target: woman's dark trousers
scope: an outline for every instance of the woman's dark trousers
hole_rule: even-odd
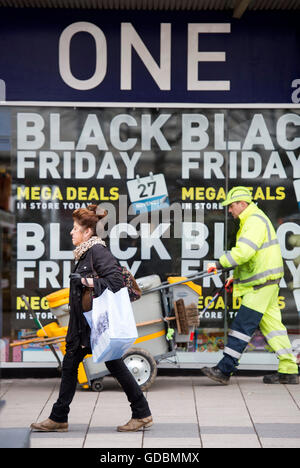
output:
[[[76,389],[77,383],[78,367],[80,363],[87,354],[91,354],[91,349],[79,347],[75,351],[71,350],[67,351],[64,357],[62,369],[62,376],[58,400],[54,404],[49,418],[56,422],[67,422],[70,409],[70,405],[73,399]],[[138,419],[150,416],[151,414],[147,401],[142,391],[122,359],[104,362],[107,368],[113,377],[115,377],[123,389],[130,403],[132,411],[132,418]]]

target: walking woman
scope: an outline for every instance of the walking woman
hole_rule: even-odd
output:
[[[90,205],[86,208],[77,209],[73,213],[73,228],[71,232],[72,242],[75,247],[74,256],[77,262],[73,272],[79,275],[71,275],[70,286],[70,318],[66,340],[66,353],[64,357],[62,368],[62,377],[60,387],[59,396],[51,411],[49,418],[42,422],[31,424],[31,430],[47,432],[68,432],[68,417],[70,406],[76,390],[78,366],[87,354],[91,354],[90,341],[90,328],[83,313],[91,308],[91,304],[86,305],[86,300],[90,297],[89,293],[93,287],[93,295],[98,297],[107,287],[115,292],[124,287],[123,279],[120,267],[103,240],[96,235],[96,224],[102,216],[96,214],[97,205]],[[122,359],[104,362],[112,376],[116,378],[126,394],[132,410],[132,417],[128,423],[122,426],[118,426],[117,430],[121,432],[133,432],[145,427],[150,427],[153,423],[151,413],[146,398]]]

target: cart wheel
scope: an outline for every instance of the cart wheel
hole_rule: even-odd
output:
[[[91,382],[91,387],[92,391],[99,392],[103,391],[103,385],[102,380],[104,379],[96,379]]]
[[[157,373],[157,365],[155,360],[151,354],[147,351],[143,349],[139,348],[132,348],[127,351],[123,357],[123,359],[126,365],[143,391],[149,389],[153,383],[156,377]]]

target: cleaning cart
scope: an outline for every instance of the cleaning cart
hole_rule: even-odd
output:
[[[165,339],[169,329],[164,320],[166,314],[162,309],[160,291],[155,289],[162,283],[158,275],[150,275],[136,280],[143,293],[141,297],[138,301],[132,303],[133,310],[138,332],[138,337],[133,346],[127,351],[123,357],[125,363],[143,390],[148,389],[154,381],[157,373],[157,364],[160,360],[165,359],[176,354],[172,341]],[[85,384],[89,386],[92,390],[101,391],[103,387],[102,380],[109,372],[104,363],[94,363],[91,355],[86,357],[83,361],[79,377],[81,380],[86,379]],[[144,292],[154,290],[150,295]]]
[[[199,325],[198,299],[202,292],[202,288],[195,281],[211,274],[203,272],[184,277],[169,277],[166,282],[162,283],[158,275],[149,275],[136,280],[142,292],[141,299],[132,303],[133,310],[138,332],[138,337],[132,347],[127,351],[123,357],[125,363],[143,390],[150,388],[154,381],[157,374],[157,364],[161,361],[176,356],[176,344],[185,341],[189,341],[189,337],[192,330]],[[69,319],[69,289],[65,288],[46,296],[51,312],[56,316],[57,322],[53,322],[39,329],[37,333],[38,339],[43,346],[51,346],[53,351],[54,345],[59,345],[61,353],[65,355],[65,340]],[[89,388],[94,391],[101,391],[103,387],[103,378],[110,374],[104,363],[94,363],[91,355],[87,355],[79,366],[78,375],[78,383],[84,388]]]

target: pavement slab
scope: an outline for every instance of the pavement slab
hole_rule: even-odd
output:
[[[118,433],[116,427],[127,422],[131,416],[130,407],[125,394],[114,379],[110,377],[104,378],[104,390],[99,393],[78,388],[71,406],[69,421],[69,431],[65,433],[50,433],[30,432],[30,448],[59,448],[136,449],[181,449],[198,450],[205,448],[300,448],[300,385],[266,385],[262,383],[262,377],[250,376],[236,376],[231,379],[230,385],[224,386],[215,383],[206,376],[158,376],[146,394],[154,419],[154,424],[151,428],[133,433]],[[6,379],[1,381],[0,392],[1,400],[5,401],[0,414],[0,430],[15,430],[16,434],[27,430],[32,422],[39,421],[47,418],[58,395],[60,379]]]

